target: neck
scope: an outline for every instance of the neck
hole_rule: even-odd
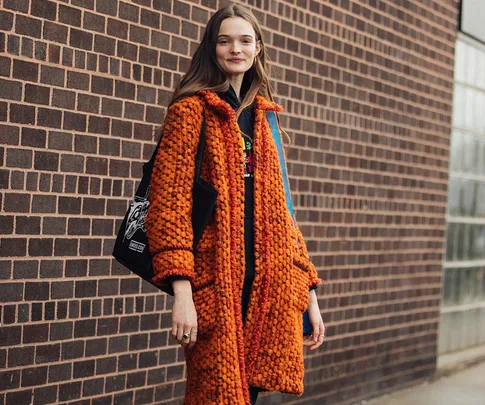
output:
[[[239,75],[237,76],[229,76],[228,79],[229,83],[233,88],[239,100],[240,98],[240,93],[244,76],[245,75]]]

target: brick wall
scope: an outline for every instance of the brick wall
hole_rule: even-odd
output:
[[[0,404],[130,404],[181,403],[184,389],[183,351],[169,339],[169,299],[119,267],[110,257],[115,232],[140,175],[141,164],[153,152],[153,131],[161,121],[172,89],[187,66],[209,15],[224,2],[213,0],[4,0],[0,0],[0,301],[2,305],[0,335]],[[432,374],[435,367],[447,186],[454,48],[458,0],[249,0],[249,4],[265,28],[279,99],[286,109],[282,122],[294,140],[289,167],[298,217],[314,261],[326,283],[318,292],[329,336],[322,350],[307,355],[306,394],[300,398],[278,395],[262,396],[261,403],[324,404],[351,403]]]

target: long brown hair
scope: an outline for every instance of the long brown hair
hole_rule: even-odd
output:
[[[255,62],[249,70],[244,73],[242,88],[248,88],[236,114],[237,119],[245,108],[252,104],[256,95],[260,95],[274,102],[273,91],[270,81],[270,76],[267,55],[260,25],[253,13],[247,8],[238,4],[232,4],[218,10],[212,16],[207,24],[203,38],[192,58],[189,68],[176,87],[172,96],[169,106],[184,97],[194,95],[200,90],[210,90],[216,92],[226,92],[230,86],[225,73],[217,61],[216,54],[217,39],[222,21],[228,18],[239,17],[250,23],[254,30],[256,36],[255,40],[260,43],[260,53],[255,57]],[[289,136],[285,131],[282,131],[289,141]]]
[[[210,19],[207,25],[202,41],[193,56],[188,70],[175,89],[169,105],[186,96],[190,96],[201,90],[209,90],[217,92],[226,92],[230,86],[225,73],[217,61],[216,54],[216,48],[218,35],[222,21],[228,18],[239,17],[250,23],[254,30],[257,42],[259,41],[261,48],[253,66],[245,73],[243,81],[250,85],[238,111],[239,113],[253,102],[256,95],[260,94],[273,102],[273,94],[270,84],[266,53],[261,28],[254,14],[242,5],[232,4],[218,10]]]

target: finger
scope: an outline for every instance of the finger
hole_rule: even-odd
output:
[[[192,328],[191,332],[190,341],[188,347],[188,348],[192,348],[195,344],[197,340],[197,328],[195,327],[196,328]]]
[[[184,330],[184,326],[182,324],[178,324],[177,329],[177,336],[176,334],[177,341],[180,345],[182,343],[183,339]]]
[[[318,338],[318,341],[310,347],[310,350],[314,350],[321,346],[323,344],[324,340],[324,336],[320,335]]]
[[[177,339],[177,331],[178,327],[176,322],[173,321],[172,324],[172,337],[173,339]]]
[[[312,324],[312,335],[315,342],[319,341],[318,340],[318,336],[321,332],[320,331],[320,325],[318,321],[313,323]]]
[[[309,347],[307,346],[311,346],[315,343],[313,337],[309,336],[304,338],[303,345]]]
[[[185,326],[183,329],[182,343],[180,344],[184,347],[187,347],[189,343],[191,338],[190,334],[191,330],[191,327],[189,326]]]
[[[318,329],[319,333],[314,335],[313,338],[313,342],[311,343],[314,343],[310,348],[312,350],[314,350],[322,345],[324,341],[325,337],[325,327],[323,323],[323,321],[321,321]],[[316,343],[315,341],[314,342],[316,336]]]

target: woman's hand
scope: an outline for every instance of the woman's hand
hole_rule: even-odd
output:
[[[174,291],[174,301],[172,311],[172,336],[184,347],[192,348],[197,340],[197,315],[192,296],[192,288],[189,280],[174,280],[172,284]],[[188,335],[187,339],[182,338],[184,334]]]
[[[312,335],[304,337],[304,346],[310,346],[310,350],[314,350],[321,346],[323,342],[325,335],[325,327],[321,315],[317,297],[314,289],[309,292],[309,303],[307,308],[310,321],[313,331]]]

